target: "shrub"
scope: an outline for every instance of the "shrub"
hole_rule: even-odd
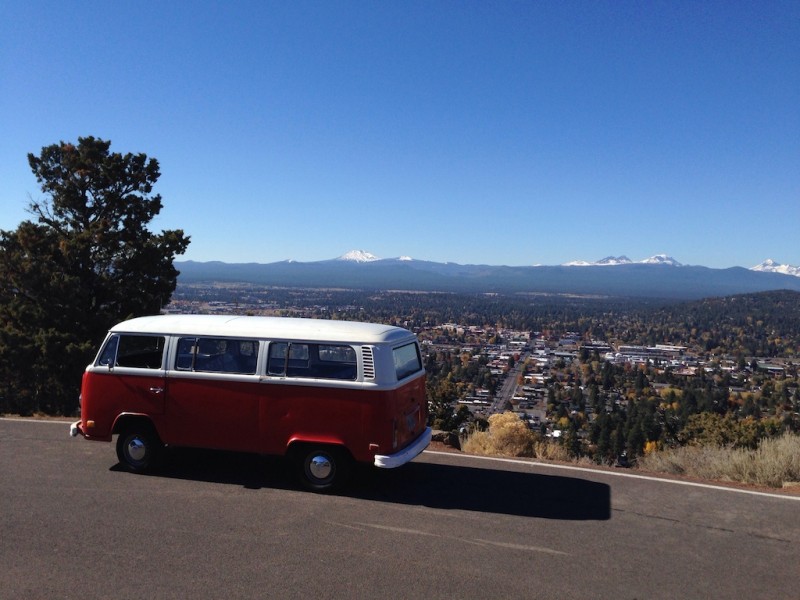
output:
[[[470,454],[537,458],[542,459],[566,461],[570,459],[567,449],[559,444],[546,441],[538,434],[533,432],[512,412],[499,413],[489,416],[489,427],[487,431],[475,431],[462,442],[462,450]]]
[[[470,453],[488,455],[498,455],[519,457],[524,456],[533,456],[533,446],[536,440],[535,436],[513,411],[490,415],[488,431],[482,432],[478,431],[469,436],[462,446],[465,451]]]
[[[737,419],[730,415],[721,416],[715,413],[702,412],[690,416],[685,427],[678,436],[680,442],[687,444],[703,446],[741,448],[756,449],[759,445],[759,441],[765,437],[777,435],[781,429],[781,423],[775,419],[766,419],[756,420],[751,418]]]

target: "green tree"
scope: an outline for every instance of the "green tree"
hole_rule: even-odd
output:
[[[582,445],[580,437],[579,438],[577,427],[574,420],[570,419],[567,429],[563,438],[563,445],[567,448],[569,455],[575,458],[580,457],[582,453]]]
[[[161,196],[151,192],[160,175],[158,161],[143,154],[110,153],[110,142],[91,137],[79,138],[77,145],[63,142],[42,148],[39,156],[28,154],[29,163],[44,196],[31,202],[28,209],[35,220],[25,220],[13,231],[0,230],[0,410],[28,414],[38,411],[54,414],[73,414],[77,407],[81,373],[108,328],[118,320],[158,312],[174,292],[178,274],[173,265],[174,257],[185,252],[190,239],[179,229],[154,234],[146,228],[162,208]]]

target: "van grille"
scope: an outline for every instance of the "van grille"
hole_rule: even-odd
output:
[[[375,371],[373,349],[371,346],[362,346],[363,375],[364,379],[375,379]]]

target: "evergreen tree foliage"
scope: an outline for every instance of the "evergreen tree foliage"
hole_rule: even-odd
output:
[[[23,221],[15,231],[0,231],[0,412],[72,414],[77,410],[81,373],[111,325],[126,318],[157,313],[175,291],[178,272],[173,265],[174,257],[185,252],[190,239],[179,229],[154,234],[146,227],[162,208],[161,196],[151,192],[160,175],[158,161],[143,154],[110,153],[110,142],[92,137],[79,138],[77,145],[63,142],[42,148],[39,156],[28,154],[29,163],[44,196],[28,205],[34,220]]]

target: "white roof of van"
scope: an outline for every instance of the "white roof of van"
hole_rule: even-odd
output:
[[[406,329],[383,324],[317,319],[227,315],[159,315],[135,318],[120,323],[111,328],[112,332],[151,334],[241,337],[247,338],[362,343],[368,344],[399,341],[405,338],[417,338]]]

